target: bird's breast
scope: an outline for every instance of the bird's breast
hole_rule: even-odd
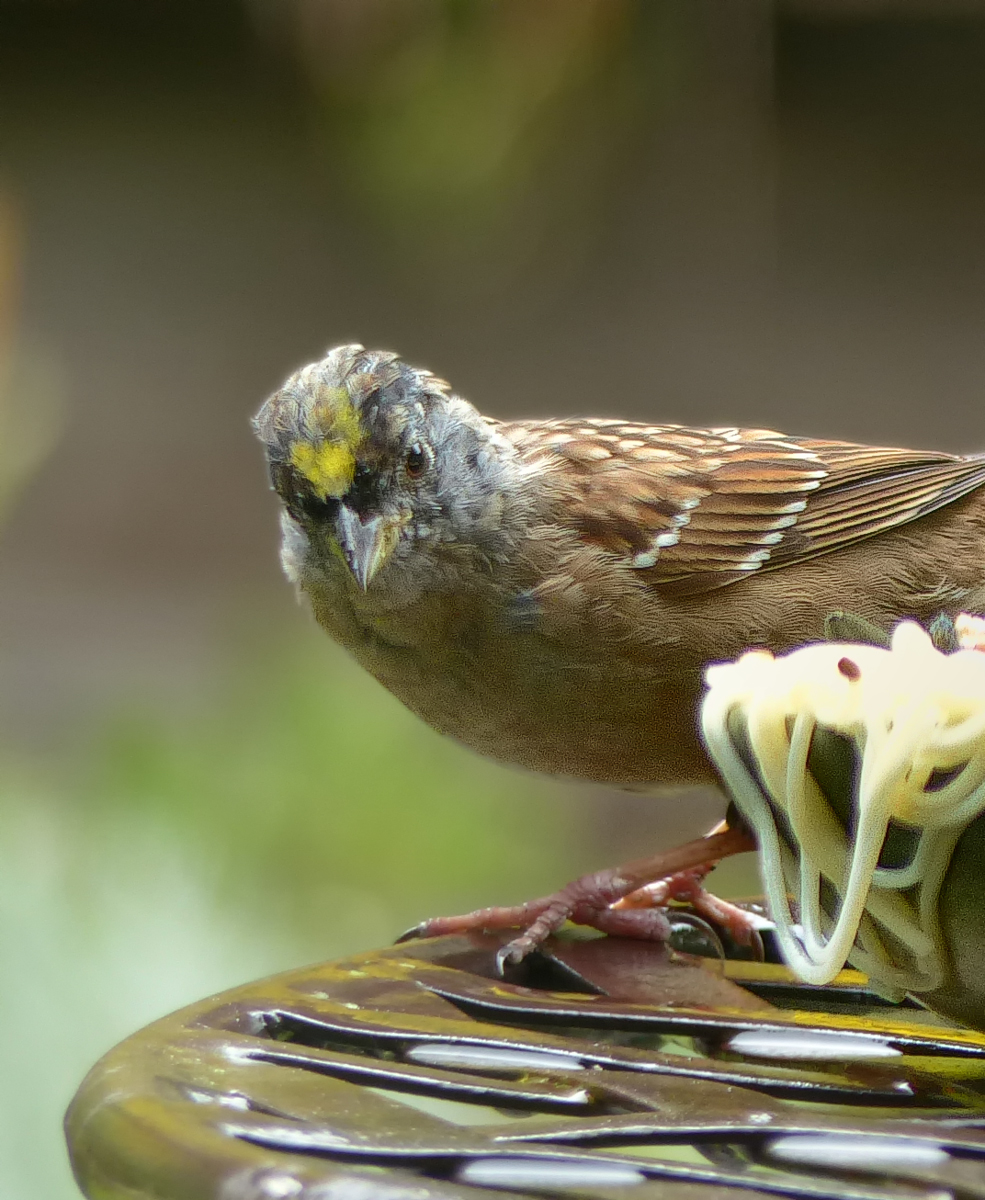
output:
[[[403,608],[383,609],[362,593],[330,596],[311,594],[317,620],[382,684],[433,728],[492,758],[545,773],[577,777],[619,786],[706,780],[710,774],[697,740],[695,714],[701,674],[696,668],[691,679],[666,679],[659,659],[639,654],[634,647],[603,642],[589,630],[566,629],[560,638],[538,626],[535,602],[519,593],[515,605],[485,605],[474,597],[428,595]]]

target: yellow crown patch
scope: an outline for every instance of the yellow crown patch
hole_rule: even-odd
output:
[[[364,439],[364,435],[357,412],[345,388],[325,388],[312,408],[311,421],[316,441],[298,440],[291,445],[290,464],[309,482],[316,495],[323,499],[342,496],[350,487],[355,474],[356,452]]]

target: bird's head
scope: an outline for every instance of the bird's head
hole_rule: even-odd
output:
[[[303,535],[308,557],[342,559],[361,590],[398,581],[406,587],[418,563],[445,549],[468,547],[494,555],[502,521],[502,480],[512,448],[491,423],[429,372],[410,367],[391,352],[372,351],[355,344],[335,347],[321,360],[298,371],[263,405],[253,424],[265,448],[272,485],[282,501],[294,537]]]

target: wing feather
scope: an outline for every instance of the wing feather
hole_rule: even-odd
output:
[[[611,419],[506,424],[499,427],[534,470],[548,472],[558,520],[577,530],[585,541],[628,559],[650,585],[681,593],[703,592],[747,576],[752,571],[776,568],[830,552],[928,515],[985,485],[985,456],[960,457],[939,452],[919,452],[825,440],[789,438],[770,430],[709,429],[638,425]]]

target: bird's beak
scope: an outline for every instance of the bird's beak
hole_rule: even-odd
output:
[[[336,521],[336,532],[340,548],[355,580],[365,590],[391,554],[397,543],[399,531],[399,521],[393,518],[379,516],[364,520],[346,505],[341,504]]]

